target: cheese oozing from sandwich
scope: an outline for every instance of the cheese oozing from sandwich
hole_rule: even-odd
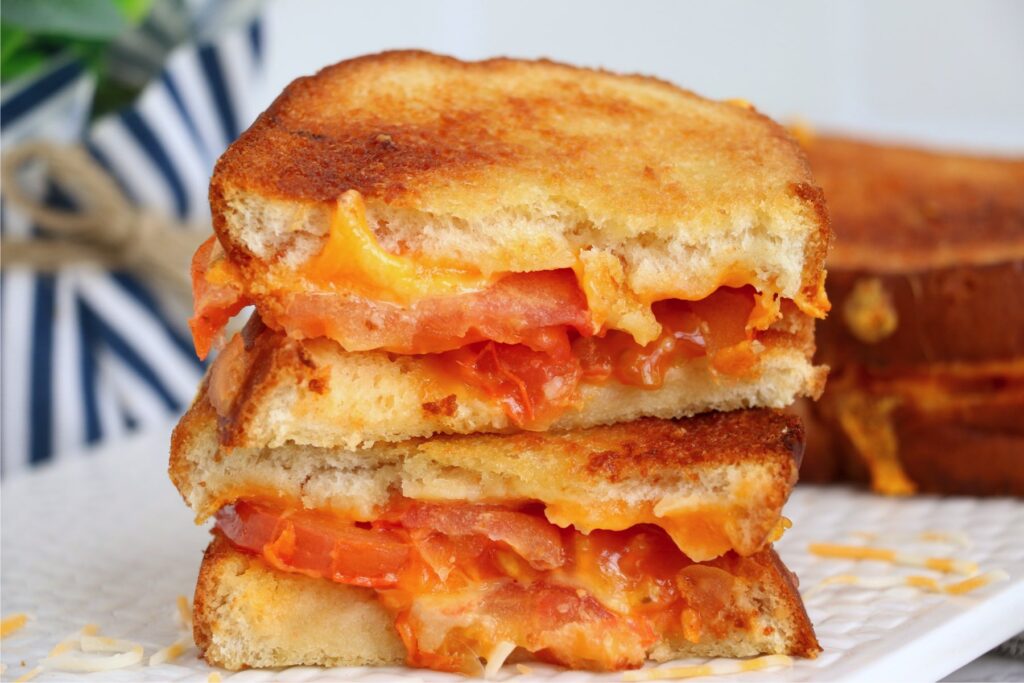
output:
[[[327,235],[319,251],[299,266],[251,261],[242,267],[232,261],[212,238],[198,250],[192,264],[195,311],[191,324],[198,354],[204,358],[228,319],[248,304],[255,304],[266,323],[297,338],[328,336],[350,351],[378,348],[398,353],[430,353],[454,349],[478,340],[530,344],[531,336],[544,328],[561,327],[589,336],[616,329],[628,334],[641,346],[657,341],[664,329],[652,307],[660,300],[702,301],[723,288],[747,288],[752,276],[739,270],[723,273],[717,286],[702,292],[667,291],[640,297],[627,286],[621,263],[609,252],[582,250],[574,267],[566,270],[484,274],[464,264],[428,259],[420,254],[400,254],[385,249],[367,223],[365,207],[359,192],[347,191],[337,199]],[[746,323],[752,331],[764,330],[781,317],[778,293],[754,291],[755,308]]]
[[[374,522],[358,524],[343,517],[259,500],[240,500],[217,514],[217,531],[238,549],[257,554],[277,570],[373,589],[392,617],[413,666],[479,674],[479,655],[512,645],[570,668],[613,670],[641,666],[650,647],[663,638],[696,642],[758,627],[758,607],[751,599],[751,577],[762,557],[743,558],[731,553],[704,564],[691,561],[656,527],[638,526],[622,531],[594,531],[586,535],[572,528],[557,529],[532,509],[458,503],[433,504],[399,499]]]

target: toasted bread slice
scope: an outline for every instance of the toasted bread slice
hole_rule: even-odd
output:
[[[819,327],[820,358],[835,369],[852,362],[887,369],[933,363],[983,362],[1016,359],[1024,348],[1024,191],[1024,158],[992,158],[869,143],[839,137],[810,135],[804,142],[816,177],[824,189],[837,240],[828,258],[829,276],[828,293],[836,309]]]
[[[299,665],[356,666],[399,664],[405,659],[405,649],[395,630],[392,617],[378,601],[372,589],[345,585],[274,570],[256,557],[236,551],[224,540],[218,537],[207,548],[201,567],[193,604],[193,629],[195,642],[210,664],[233,670],[251,667],[269,667]]]
[[[653,78],[625,76],[542,61],[500,59],[469,63],[423,52],[388,52],[342,62],[291,84],[219,160],[209,187],[214,229],[252,304],[279,309],[282,290],[319,296],[347,292],[352,306],[368,300],[401,306],[485,288],[507,274],[574,269],[596,325],[629,331],[643,344],[658,334],[650,303],[663,299],[699,300],[721,286],[753,285],[761,292],[794,301],[807,315],[820,316],[828,309],[822,288],[828,217],[799,147],[781,127],[744,104],[710,101]],[[316,260],[329,251],[338,259]]]
[[[802,140],[816,179],[824,191],[836,239],[828,258],[828,270],[902,274],[931,269],[984,265],[1024,260],[1024,162],[1024,158],[987,157],[894,145],[876,144],[841,137],[811,134]]]
[[[833,451],[824,453],[810,441],[807,460],[809,471],[870,482],[880,492],[894,494],[917,492],[977,495],[1024,495],[1024,422],[1019,418],[1024,410],[1024,361],[991,364],[935,365],[925,369],[884,374],[849,368],[832,379],[828,389],[814,411],[821,423],[834,432]]]
[[[202,396],[177,426],[172,441],[169,475],[200,522],[234,500],[249,498],[291,501],[296,506],[345,514],[359,521],[374,521],[396,496],[414,500],[519,506],[529,503],[541,503],[550,522],[587,532],[593,529],[621,530],[643,522],[663,527],[686,555],[695,560],[709,559],[732,549],[746,556],[762,549],[777,530],[782,508],[796,480],[804,441],[799,419],[777,411],[757,410],[708,414],[677,421],[647,420],[575,431],[496,435],[442,436],[353,451],[288,445],[271,448],[223,448],[219,443],[215,413]]]
[[[994,158],[891,145],[874,144],[840,137],[809,135],[804,141],[815,175],[824,189],[837,239],[829,258],[829,292],[837,312],[820,326],[821,356],[835,367],[854,362],[885,369],[918,364],[1012,360],[1024,346],[1024,267],[1024,158]]]
[[[1024,358],[1024,263],[1023,259],[984,265],[965,264],[913,272],[880,274],[836,268],[830,271],[828,289],[837,309],[817,330],[818,360],[834,368],[855,364],[890,372],[895,368],[925,367],[934,364],[986,363]]]
[[[206,662],[232,670],[250,667],[400,665],[407,655],[393,624],[393,619],[372,590],[275,570],[257,557],[235,551],[225,540],[216,538],[205,553],[194,600],[194,636]],[[795,580],[770,548],[750,558],[727,557],[713,564],[738,578],[732,593],[719,596],[724,605],[740,604],[757,606],[750,621],[731,624],[728,633],[713,635],[705,630],[696,642],[662,637],[646,654],[658,662],[680,657],[744,657],[771,652],[814,657],[820,649],[796,588]]]
[[[681,359],[669,367],[659,388],[648,388],[619,382],[614,375],[594,383],[583,378],[572,398],[559,403],[554,419],[532,424],[517,423],[501,396],[490,395],[487,385],[473,385],[431,356],[407,356],[374,351],[349,354],[329,339],[296,341],[253,323],[231,342],[211,369],[206,391],[219,416],[222,443],[242,447],[273,447],[289,443],[329,448],[353,449],[440,433],[510,432],[521,426],[530,429],[575,429],[648,417],[677,418],[711,410],[729,410],[752,407],[785,407],[797,396],[818,396],[824,383],[826,368],[811,365],[813,330],[811,321],[803,317],[785,318],[758,339],[755,365],[740,375],[723,375],[712,369],[705,357]]]

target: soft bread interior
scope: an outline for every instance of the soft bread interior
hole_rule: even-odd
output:
[[[373,352],[346,353],[335,343],[322,339],[298,341],[265,331],[258,336],[242,358],[231,361],[239,368],[230,377],[229,400],[211,399],[221,413],[221,436],[226,445],[245,447],[274,447],[289,443],[329,448],[352,449],[444,433],[512,432],[516,428],[499,402],[481,390],[440,371],[432,358]],[[678,418],[709,411],[725,411],[756,407],[783,408],[799,396],[818,396],[823,386],[827,368],[812,365],[813,325],[806,316],[797,315],[777,323],[790,329],[771,329],[760,338],[758,361],[749,373],[735,377],[714,372],[704,357],[680,361],[668,369],[661,387],[652,389],[622,384],[611,378],[599,384],[584,382],[579,385],[578,401],[548,427],[560,431],[630,421],[643,417]]]
[[[211,664],[233,670],[246,668],[303,665],[334,666],[365,666],[399,664],[404,660],[405,650],[395,630],[392,618],[378,602],[372,589],[349,586],[274,570],[255,557],[234,551],[223,539],[215,539],[205,553],[194,597],[194,638],[205,659]]]

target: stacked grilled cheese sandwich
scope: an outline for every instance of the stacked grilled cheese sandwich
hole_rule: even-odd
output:
[[[398,663],[473,674],[512,658],[534,658],[574,668],[615,670],[680,656],[815,655],[819,649],[792,577],[770,547],[784,529],[783,511],[803,453],[800,421],[776,409],[821,392],[825,369],[813,365],[813,320],[826,312],[823,264],[829,233],[821,197],[798,147],[781,128],[743,103],[712,102],[654,79],[507,58],[471,63],[419,52],[395,52],[343,62],[293,83],[219,161],[210,185],[215,234],[192,263],[196,308],[192,326],[199,355],[221,347],[195,402],[174,433],[169,473],[199,522],[214,518],[214,539],[204,559],[195,596],[195,636],[208,662],[227,667]],[[249,305],[255,309],[241,333],[222,340],[225,323]]]
[[[829,293],[837,312],[819,327],[819,358],[833,368],[827,391],[814,410],[822,424],[822,444],[808,451],[806,473],[811,479],[849,478],[869,480],[877,491],[893,494],[921,492],[1024,496],[1024,249],[1024,159],[981,157],[870,143],[840,137],[811,135],[804,141],[814,170],[824,189],[838,239],[829,257]]]

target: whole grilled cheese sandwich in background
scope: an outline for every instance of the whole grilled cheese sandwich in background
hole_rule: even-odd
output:
[[[499,59],[473,63],[417,52],[396,52],[343,62],[292,84],[219,160],[211,182],[210,196],[216,237],[199,250],[193,263],[197,310],[192,322],[198,350],[204,356],[231,315],[253,303],[267,326],[290,340],[331,339],[338,352],[367,352],[361,356],[326,361],[343,373],[376,374],[375,386],[360,386],[352,401],[388,402],[394,390],[423,393],[424,376],[459,389],[420,402],[429,404],[454,394],[465,418],[445,421],[413,414],[394,423],[388,433],[342,411],[329,415],[336,428],[371,442],[446,432],[546,427],[564,417],[566,426],[652,415],[671,418],[711,409],[788,405],[797,396],[819,394],[825,370],[811,365],[812,321],[826,312],[822,267],[829,235],[824,205],[796,143],[778,125],[747,106],[709,101],[653,78],[627,77],[550,63]],[[678,400],[638,409],[644,400],[605,401],[600,389],[658,388],[672,369],[681,375]],[[409,382],[393,385],[393,354],[400,354]]]
[[[837,239],[829,258],[828,294],[836,309],[818,328],[818,360],[832,367],[828,388],[814,411],[822,421],[821,445],[811,438],[804,471],[808,480],[847,477],[870,480],[878,491],[896,494],[927,492],[1024,496],[1024,300],[1024,159],[973,156],[809,134],[804,141],[815,175],[824,189]]]
[[[829,308],[822,285],[829,228],[821,197],[799,148],[784,130],[743,103],[712,102],[658,80],[540,62],[499,59],[470,63],[420,52],[396,52],[342,62],[292,84],[219,160],[209,190],[216,233],[193,258],[194,337],[199,355],[220,348],[194,403],[174,432],[169,474],[200,523],[213,518],[214,539],[203,561],[195,595],[194,634],[207,662],[223,667],[394,664],[476,674],[525,657],[581,669],[616,670],[681,656],[816,655],[820,650],[791,575],[771,547],[787,526],[781,510],[796,479],[804,439],[799,420],[772,409],[821,392],[825,369],[814,365],[813,321]],[[223,339],[224,324],[248,305],[256,309],[240,333]]]

